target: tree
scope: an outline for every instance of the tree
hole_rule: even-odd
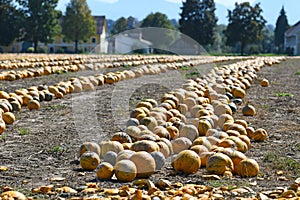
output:
[[[143,19],[140,27],[144,28],[149,27],[162,28],[164,29],[157,29],[153,31],[149,29],[144,29],[142,30],[143,36],[143,38],[150,41],[155,48],[159,48],[162,49],[168,46],[170,43],[174,38],[173,26],[172,26],[171,22],[165,14],[158,12],[154,13],[150,13],[145,19]],[[160,53],[160,52],[156,50],[156,53]]]
[[[0,0],[0,45],[8,46],[9,45],[17,38],[20,36],[21,24],[23,17],[21,11],[17,9],[15,5],[10,1],[12,0]]]
[[[118,19],[113,25],[111,32],[111,34],[117,34],[127,30],[128,26],[128,22],[126,18],[122,17]]]
[[[38,42],[49,43],[53,41],[53,36],[58,33],[59,28],[58,23],[58,19],[60,16],[60,11],[55,10],[56,6],[57,6],[58,0],[18,0],[23,8],[22,8],[24,12],[25,16],[24,23],[23,22],[24,28],[24,37],[23,39],[34,43],[34,52],[37,52]]]
[[[274,48],[274,26],[270,24],[269,24],[262,30],[263,38],[262,43],[262,47],[263,53],[272,53]]]
[[[245,2],[240,4],[235,3],[235,7],[233,11],[228,10],[229,23],[226,30],[225,29],[225,34],[227,38],[226,43],[231,46],[235,46],[238,42],[240,45],[240,52],[242,56],[244,53],[244,49],[248,44],[252,44],[256,42],[260,42],[263,38],[262,31],[265,26],[266,21],[262,15],[262,10],[259,3],[252,7],[249,2]]]
[[[289,27],[289,26],[285,10],[284,11],[284,7],[283,6],[280,12],[280,16],[277,19],[275,31],[275,45],[278,49],[278,51],[279,53],[283,53],[284,39],[284,35],[286,31]]]
[[[62,32],[65,37],[66,40],[75,42],[75,53],[78,53],[78,45],[79,41],[85,40],[95,34],[96,30],[96,23],[91,14],[91,11],[88,6],[86,0],[71,0],[71,2],[67,5],[65,15],[63,18],[61,26],[62,26]]]
[[[214,13],[216,9],[215,4],[213,0],[186,0],[186,2],[183,2],[183,6],[181,7],[182,11],[180,15],[181,17],[179,21],[179,25],[180,25],[179,29],[182,33],[187,35],[196,40],[199,44],[204,45],[213,44],[214,40],[214,30],[217,24],[217,18]]]

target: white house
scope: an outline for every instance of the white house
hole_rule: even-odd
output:
[[[129,53],[135,50],[141,50],[141,48],[144,52],[145,53],[149,53],[152,43],[143,39],[141,33],[131,32],[132,31],[128,32],[122,33],[115,35],[109,39],[108,52],[109,53],[113,53],[122,54]]]
[[[300,21],[295,24],[295,25],[290,28],[285,32],[284,47],[285,51],[289,50],[290,49],[293,53],[293,55],[300,55]]]

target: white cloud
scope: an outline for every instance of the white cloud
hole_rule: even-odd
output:
[[[216,3],[220,4],[226,7],[233,7],[237,1],[238,4],[239,3],[245,2],[246,0],[215,0],[215,4]],[[254,0],[248,0],[246,1],[250,2],[251,5],[252,3],[256,1]]]
[[[95,0],[98,1],[111,4],[116,3],[120,0]]]

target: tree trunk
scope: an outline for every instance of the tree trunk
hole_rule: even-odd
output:
[[[75,40],[75,52],[77,55],[78,51],[78,40]]]
[[[34,53],[37,53],[38,43],[38,41],[34,41]]]
[[[242,41],[241,44],[241,56],[245,55],[244,54],[244,49],[245,45]]]

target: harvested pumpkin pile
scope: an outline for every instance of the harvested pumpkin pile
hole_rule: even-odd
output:
[[[3,114],[3,120],[8,128],[2,135],[1,142],[6,149],[0,154],[0,158],[4,160],[0,172],[3,181],[1,199],[7,199],[18,194],[20,199],[31,198],[101,199],[105,198],[142,199],[217,199],[247,197],[254,199],[289,198],[300,196],[300,185],[299,142],[299,117],[292,118],[287,114],[281,114],[278,120],[275,115],[268,119],[266,113],[276,111],[276,107],[270,109],[270,105],[287,101],[286,112],[293,116],[299,116],[299,103],[295,97],[298,93],[288,95],[288,91],[274,91],[288,86],[280,87],[280,81],[290,81],[284,77],[277,78],[285,72],[281,67],[289,64],[290,75],[295,81],[289,87],[294,88],[299,79],[295,65],[300,60],[281,57],[260,57],[214,67],[207,75],[186,80],[184,84],[171,91],[160,91],[155,85],[134,94],[132,98],[136,98],[129,114],[126,129],[121,131],[113,127],[112,118],[103,105],[96,108],[97,116],[105,115],[105,128],[102,142],[81,142],[76,133],[68,104],[73,96],[65,95],[77,89],[78,96],[83,91],[94,91],[101,85],[102,98],[106,98],[116,82],[125,81],[129,78],[139,78],[143,84],[143,76],[166,73],[170,70],[179,70],[188,63],[160,65],[136,68],[130,72],[126,70],[109,74],[75,78],[42,89],[42,86],[28,87],[27,92],[39,96],[41,91],[52,96],[51,102],[43,102],[44,107],[35,107],[34,101],[41,102],[33,97],[25,104],[32,112],[21,109],[12,116],[9,107]],[[18,160],[7,154],[11,146],[15,151],[19,140],[37,148],[28,155],[20,156],[20,166],[14,165]],[[33,132],[18,135],[14,132],[25,125],[22,116],[26,116],[28,120],[44,111],[43,117],[37,117],[33,122],[49,125],[45,127],[32,128]],[[49,118],[49,123],[42,120],[48,115],[62,117],[66,122],[57,124],[58,120]],[[24,89],[17,92],[13,100],[10,94],[6,102],[19,101],[17,95],[26,96]],[[292,150],[289,156],[280,154],[279,147]],[[292,134],[296,142],[283,145],[280,136],[286,142],[292,138],[287,134]],[[54,145],[46,149],[31,140]],[[52,105],[62,102],[65,107],[60,110]],[[289,129],[282,123],[282,118],[286,118]],[[201,64],[195,58],[191,67]],[[99,104],[109,104],[109,98]],[[36,170],[37,179],[34,174],[26,174]],[[278,83],[272,81],[275,76]],[[277,69],[281,74],[276,74]],[[70,89],[64,92],[64,88]],[[132,71],[134,76],[130,77]]]

